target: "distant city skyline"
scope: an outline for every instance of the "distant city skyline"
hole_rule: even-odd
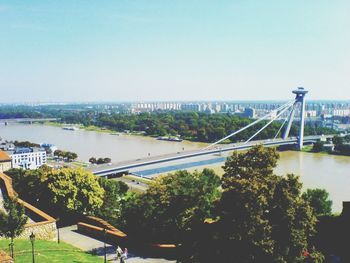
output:
[[[289,100],[293,98],[292,90],[300,86],[310,91],[306,100],[350,100],[350,31],[349,1],[343,0],[278,1],[274,0],[261,1],[195,0],[166,1],[162,0],[105,1],[99,2],[89,0],[81,1],[0,0],[0,103],[23,102],[94,102],[185,101],[268,101]]]

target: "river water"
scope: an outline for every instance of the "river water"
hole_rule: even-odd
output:
[[[0,137],[4,140],[17,140],[22,141],[26,140],[37,143],[53,143],[60,149],[76,152],[81,160],[86,161],[92,156],[99,157],[109,157],[115,162],[147,157],[149,155],[157,155],[176,152],[203,148],[204,144],[199,143],[181,142],[173,142],[161,141],[151,138],[141,136],[121,135],[119,136],[96,132],[80,130],[76,131],[67,131],[57,127],[38,125],[11,124],[7,126],[0,125]],[[280,174],[293,173],[300,176],[303,183],[304,188],[324,188],[328,191],[333,202],[333,210],[340,213],[342,206],[342,201],[350,201],[350,157],[331,155],[307,153],[292,151],[280,152],[280,159],[275,173]]]

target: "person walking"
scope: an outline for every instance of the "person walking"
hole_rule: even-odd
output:
[[[116,254],[116,259],[118,263],[118,260],[121,260],[123,252],[121,248],[118,246],[117,245]]]
[[[128,256],[128,250],[129,249],[125,248],[123,253],[121,255],[120,259],[120,263],[124,263]]]
[[[126,247],[124,250],[124,255],[123,253],[124,259],[127,259],[128,255],[128,250]]]

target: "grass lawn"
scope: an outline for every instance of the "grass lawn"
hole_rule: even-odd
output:
[[[132,181],[133,180],[137,182],[139,182],[144,183],[148,185],[152,182],[152,180],[143,178],[138,176],[130,175],[125,175],[121,178]]]
[[[46,262],[55,263],[67,262],[72,263],[84,263],[103,262],[103,258],[86,253],[79,249],[63,242],[59,244],[55,242],[50,241],[36,240],[34,245],[35,249],[35,262],[38,263],[48,263]],[[14,242],[14,247],[15,259],[16,263],[25,263],[32,262],[31,242],[29,240],[21,239],[16,239]],[[3,250],[8,253],[9,252],[8,245],[10,243],[9,240],[0,240],[0,250]]]

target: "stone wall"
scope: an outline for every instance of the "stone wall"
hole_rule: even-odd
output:
[[[3,251],[0,250],[0,263],[14,263],[14,260]]]
[[[4,172],[10,169],[11,169],[12,165],[11,167],[11,161],[9,162],[1,162],[0,160],[0,172]]]
[[[21,236],[19,237],[24,238],[28,238],[32,232],[35,234],[37,239],[50,240],[57,240],[57,235],[56,220],[52,217],[35,207],[19,198],[17,198],[18,203],[24,206],[26,213],[34,222],[31,222],[25,225],[25,229]],[[3,185],[2,189],[6,190],[0,192],[12,198],[16,198],[17,195],[14,190],[12,186],[12,179],[8,176],[0,172],[0,186]]]
[[[44,240],[56,241],[57,239],[57,233],[56,222],[50,222],[48,223],[43,223],[31,224],[27,226],[23,232],[19,237],[20,238],[28,238],[29,240],[29,236],[33,233],[35,234],[35,238],[37,239]]]

